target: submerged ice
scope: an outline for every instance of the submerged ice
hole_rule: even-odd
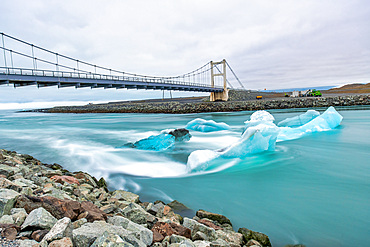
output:
[[[212,132],[217,131],[226,130],[230,129],[230,126],[225,123],[221,122],[222,123],[218,123],[212,120],[205,120],[200,118],[196,118],[188,123],[185,128],[191,130],[203,132]]]
[[[299,138],[308,133],[331,130],[339,126],[343,118],[333,107],[329,107],[321,116],[318,112],[310,110],[299,116],[282,121],[284,125],[289,125],[296,126],[297,124],[301,126],[295,128],[291,127],[279,127],[274,124],[274,117],[266,111],[256,111],[250,116],[250,120],[245,121],[245,129],[241,137],[238,141],[227,147],[220,150],[197,150],[191,153],[188,158],[187,167],[187,172],[198,171],[207,169],[211,161],[220,157],[223,158],[242,158],[248,155],[266,151],[274,151],[277,140],[278,141],[290,140]],[[297,122],[300,117],[302,119],[300,123]],[[309,121],[307,120],[313,118]]]

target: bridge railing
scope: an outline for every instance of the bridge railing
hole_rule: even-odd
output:
[[[202,84],[170,79],[160,78],[142,77],[124,76],[97,74],[90,72],[80,72],[76,71],[72,72],[66,71],[59,71],[39,69],[20,68],[12,67],[0,67],[0,74],[10,75],[37,76],[47,77],[62,78],[75,78],[82,79],[105,80],[123,82],[127,81],[136,82],[148,83],[180,85],[184,86],[206,87],[211,88],[211,86],[207,84]],[[218,86],[217,86],[214,88],[223,88]]]

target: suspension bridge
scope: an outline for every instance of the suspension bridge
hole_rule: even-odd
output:
[[[142,75],[121,71],[100,66],[69,57],[30,43],[4,33],[0,33],[2,38],[0,47],[3,51],[0,61],[0,85],[12,84],[16,87],[28,86],[35,85],[39,87],[57,86],[59,88],[68,87],[83,88],[88,87],[92,88],[140,89],[189,91],[194,92],[211,92],[210,101],[228,101],[228,88],[235,88],[225,74],[228,69],[234,77],[233,80],[238,82],[241,89],[245,89],[241,82],[225,59],[218,62],[209,62],[195,70],[178,76],[170,76],[166,77]]]

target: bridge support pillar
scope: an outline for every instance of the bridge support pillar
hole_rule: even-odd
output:
[[[224,77],[223,78],[223,86],[224,88],[222,92],[211,92],[210,99],[210,101],[214,102],[215,101],[227,101],[229,97],[228,98],[228,93],[226,75],[226,60],[224,59],[220,62],[214,62],[212,61],[210,62],[211,66],[211,84],[213,88],[215,85],[215,77],[220,76]],[[222,71],[215,66],[219,65],[220,63],[222,66]],[[214,67],[216,67],[217,68],[219,73],[214,73]]]

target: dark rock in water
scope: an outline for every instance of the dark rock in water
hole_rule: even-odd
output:
[[[216,221],[221,224],[227,223],[226,224],[232,225],[230,220],[226,217],[222,215],[209,212],[202,210],[200,210],[196,212],[196,216],[197,216],[202,219],[203,218],[211,219],[212,220]]]
[[[179,211],[188,210],[189,208],[183,204],[179,202],[176,200],[173,201],[167,204],[170,207],[175,211]]]
[[[252,231],[246,228],[241,228],[237,231],[243,235],[243,239],[246,244],[249,240],[253,239],[257,241],[262,244],[263,247],[271,247],[271,243],[267,235],[266,235],[262,233]]]
[[[178,129],[176,129],[174,130],[169,132],[168,134],[173,135],[175,137],[175,141],[189,141],[191,137],[191,133],[190,135],[189,130],[182,128]]]

